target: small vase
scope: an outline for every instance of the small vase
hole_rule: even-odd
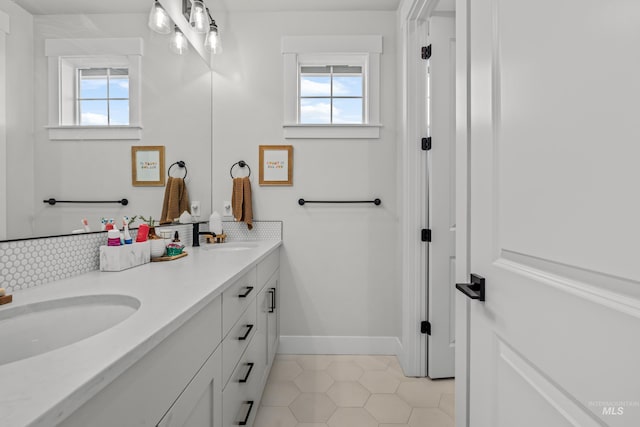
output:
[[[156,234],[155,227],[153,226],[151,226],[149,227],[148,240],[161,239],[161,237]]]

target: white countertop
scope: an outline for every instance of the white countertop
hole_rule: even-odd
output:
[[[225,252],[200,248],[186,248],[189,256],[169,262],[154,262],[120,272],[102,272],[96,271],[13,293],[13,303],[0,307],[0,309],[54,299],[85,295],[126,295],[137,298],[141,303],[140,308],[126,320],[96,335],[70,345],[36,356],[0,366],[0,427],[53,426],[76,410],[161,342],[242,275],[282,244],[279,240],[251,242],[257,246],[249,250]]]

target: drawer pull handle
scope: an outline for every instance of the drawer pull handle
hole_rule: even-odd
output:
[[[238,340],[246,340],[250,334],[254,326],[255,325],[249,324],[244,326],[248,328],[246,332],[243,336],[239,337],[238,336]]]
[[[269,308],[269,313],[274,313],[276,308],[276,300],[275,296],[276,294],[276,290],[275,288],[271,288],[270,287],[269,292],[271,295],[271,304]]]
[[[246,401],[243,403],[249,405],[249,408],[243,421],[240,421],[236,423],[239,425],[247,425],[252,410],[254,405],[254,401]]]
[[[242,378],[238,381],[241,383],[246,383],[248,380],[254,366],[254,363],[251,362],[246,364],[249,368],[244,378]]]
[[[245,298],[253,291],[254,287],[252,286],[247,286],[246,288],[246,292],[237,296],[240,298]]]

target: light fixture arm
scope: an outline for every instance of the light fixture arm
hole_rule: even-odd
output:
[[[208,7],[206,9],[209,19],[209,21],[211,29],[214,29],[214,27],[217,32],[218,28],[215,21],[212,17],[212,16]]]

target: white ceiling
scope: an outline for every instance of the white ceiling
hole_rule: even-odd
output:
[[[232,11],[333,11],[383,10],[384,11],[392,11],[397,9],[401,0],[206,0],[207,5],[212,9]]]
[[[378,10],[396,10],[402,0],[205,0],[206,4],[213,10],[234,11],[321,11]],[[153,0],[20,0],[12,0],[33,14],[52,14],[135,13],[145,13],[149,11]]]
[[[32,14],[72,14],[115,13],[119,12],[128,13],[145,13],[149,11],[153,0],[12,0]]]

